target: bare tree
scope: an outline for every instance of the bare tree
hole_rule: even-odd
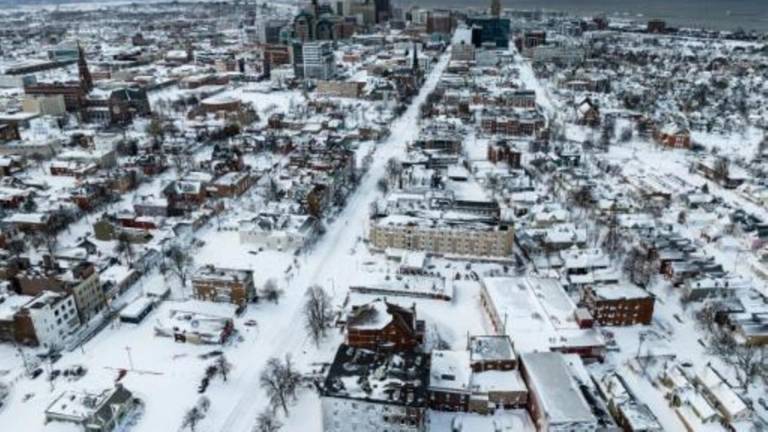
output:
[[[221,374],[223,381],[227,382],[229,374],[232,370],[233,366],[227,359],[225,355],[221,354],[217,359],[215,364],[218,372]]]
[[[146,133],[152,138],[155,143],[162,143],[165,134],[163,126],[161,121],[158,117],[153,117],[148,125],[147,124]]]
[[[266,281],[262,290],[263,297],[272,302],[276,304],[279,302],[279,298],[283,295],[283,290],[278,287],[277,282],[274,278],[271,278]]]
[[[275,357],[269,359],[266,367],[262,372],[260,376],[260,385],[266,392],[273,410],[281,406],[286,416],[289,416],[288,405],[289,398],[296,398],[296,394],[301,376],[294,368],[289,355],[283,361]]]
[[[603,247],[612,259],[616,259],[622,253],[624,245],[623,244],[623,240],[619,228],[619,220],[615,205],[615,203],[611,209],[607,224],[608,228],[602,242]]]
[[[116,251],[124,256],[126,260],[129,264],[133,264],[134,252],[133,245],[128,234],[122,231],[117,238],[117,242]]]
[[[387,161],[386,168],[386,173],[387,177],[390,181],[401,174],[403,169],[400,161],[396,158],[392,158]]]
[[[186,287],[187,279],[188,279],[192,260],[188,253],[180,247],[174,244],[168,251],[167,255],[170,260],[170,269],[172,273],[176,275],[179,279],[183,288]]]
[[[204,419],[206,414],[210,407],[210,401],[207,397],[203,396],[198,400],[196,405],[186,412],[182,421],[182,429],[189,428],[193,432],[195,431],[197,426],[200,421]]]
[[[731,334],[722,329],[716,328],[712,333],[709,339],[709,351],[721,357],[726,362],[734,367],[739,384],[745,389],[759,376],[765,377],[768,372],[768,349],[764,346],[756,346],[748,344],[740,344],[735,341]]]
[[[718,157],[715,163],[714,170],[713,174],[716,181],[721,182],[721,183],[728,179],[729,175],[729,160],[724,157]]]
[[[280,430],[283,425],[277,418],[273,410],[268,408],[261,412],[258,416],[256,420],[256,424],[252,432],[276,432]]]
[[[326,329],[331,325],[333,317],[333,312],[331,304],[331,298],[323,288],[317,284],[308,288],[306,295],[306,302],[303,309],[305,320],[305,327],[316,344],[319,345],[320,340],[326,335]]]

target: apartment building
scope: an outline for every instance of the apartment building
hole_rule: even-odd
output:
[[[370,232],[370,240],[375,247],[382,249],[391,248],[422,251],[439,254],[451,254],[473,256],[507,256],[511,254],[514,241],[514,232],[511,226],[497,224],[492,222],[435,220],[399,215],[393,215],[372,221]]]

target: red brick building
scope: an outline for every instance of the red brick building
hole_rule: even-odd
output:
[[[347,328],[346,343],[351,346],[373,350],[384,349],[398,351],[412,350],[422,344],[424,339],[424,322],[416,319],[415,305],[409,309],[389,303],[380,298],[370,303],[354,307],[347,319]]]
[[[651,294],[637,287],[629,285],[607,286],[588,288],[583,291],[582,301],[597,322],[605,326],[630,326],[639,324],[648,325],[652,322],[655,299]]]

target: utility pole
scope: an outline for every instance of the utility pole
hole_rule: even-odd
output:
[[[131,348],[127,346],[125,348],[127,353],[129,364],[130,369],[129,370],[133,371],[134,369],[134,367],[131,352]]]

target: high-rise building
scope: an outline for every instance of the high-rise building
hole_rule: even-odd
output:
[[[501,11],[501,4],[500,0],[492,0],[491,3],[490,12],[492,16],[496,17],[500,17]]]
[[[376,16],[376,22],[381,23],[389,21],[392,15],[392,11],[391,4],[390,0],[374,0]]]
[[[507,48],[509,45],[510,20],[506,18],[501,18],[485,16],[468,17],[466,20],[467,25],[473,29],[472,37],[472,41],[475,46],[479,47],[487,43],[494,43],[499,48]]]
[[[336,67],[333,47],[330,42],[312,42],[303,44],[303,54],[304,78],[309,79],[328,80],[334,77],[336,73]]]

